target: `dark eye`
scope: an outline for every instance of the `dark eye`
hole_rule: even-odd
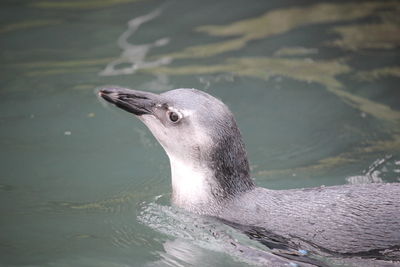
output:
[[[168,118],[169,116],[170,121],[176,123],[174,122],[178,122],[181,117],[177,112],[169,112]]]

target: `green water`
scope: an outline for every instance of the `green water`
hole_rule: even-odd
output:
[[[207,230],[197,229],[195,234],[185,232],[186,226],[177,227],[176,221],[185,220],[168,209],[170,189],[168,160],[161,148],[143,125],[129,114],[105,104],[96,96],[96,88],[109,84],[156,92],[177,88],[198,88],[221,98],[234,112],[245,139],[254,177],[258,185],[275,189],[281,189],[365,182],[400,182],[400,96],[399,85],[400,5],[398,1],[250,1],[242,0],[202,1],[65,0],[55,1],[33,1],[3,0],[0,5],[0,165],[0,265],[7,266],[239,266],[254,264],[222,250],[216,240],[203,239]],[[107,71],[107,66],[118,60],[122,63]],[[141,16],[153,14],[146,22]],[[116,42],[125,39],[124,47]]]

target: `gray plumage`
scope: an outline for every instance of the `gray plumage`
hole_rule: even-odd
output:
[[[393,249],[398,250],[400,243],[400,184],[362,184],[358,185],[351,185],[289,190],[269,190],[262,188],[257,188],[241,195],[228,202],[216,216],[241,224],[262,227],[274,233],[290,239],[294,243],[315,245],[330,252],[349,254],[367,254],[373,252],[371,256],[379,256],[376,250]]]
[[[400,242],[400,184],[375,184],[349,185],[290,190],[272,190],[256,187],[251,177],[244,144],[232,113],[221,101],[203,92],[193,89],[180,89],[169,91],[160,95],[121,88],[109,88],[100,90],[100,95],[108,101],[136,115],[146,124],[165,150],[171,162],[173,193],[172,199],[175,205],[196,213],[218,217],[238,227],[243,227],[250,234],[261,237],[263,232],[281,237],[290,246],[304,246],[315,247],[326,252],[352,255],[371,256],[387,259],[400,260],[399,252]]]

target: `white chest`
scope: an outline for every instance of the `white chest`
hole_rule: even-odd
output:
[[[182,161],[180,161],[170,157],[171,168],[171,172],[173,195],[173,203],[183,208],[189,209],[193,209],[195,207],[199,207],[212,201],[211,188],[212,186],[208,178],[209,171],[207,169],[203,169],[198,167],[194,167],[192,164]]]

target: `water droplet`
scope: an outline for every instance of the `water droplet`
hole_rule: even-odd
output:
[[[307,250],[299,249],[298,252],[303,255],[307,255],[308,253],[308,251]]]

